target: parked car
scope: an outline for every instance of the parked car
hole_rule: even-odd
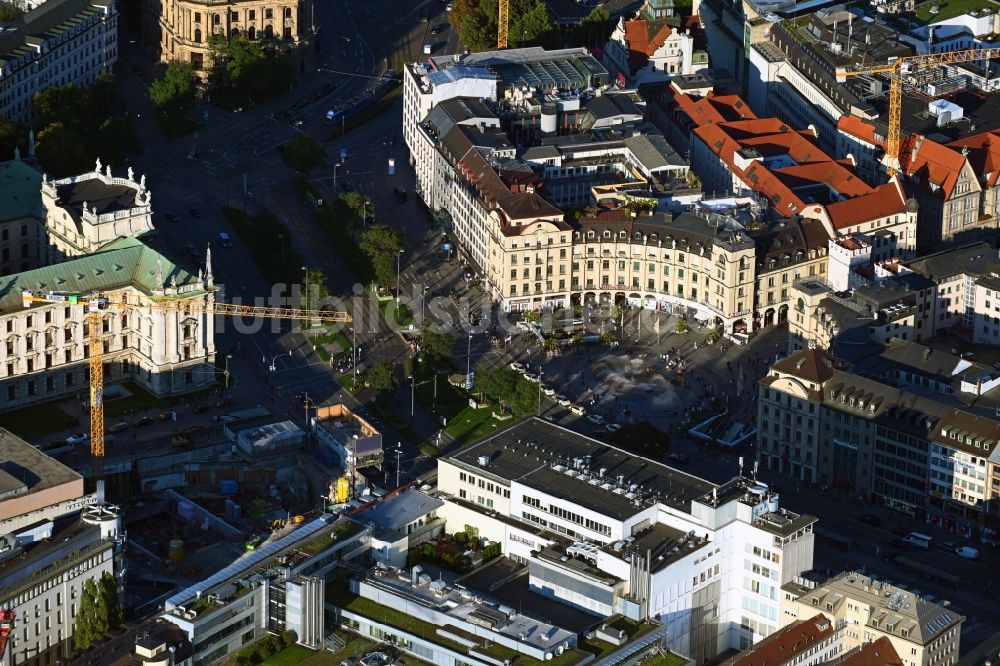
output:
[[[85,433],[77,433],[66,438],[66,443],[73,445],[84,444],[89,442],[89,434]]]
[[[587,415],[587,419],[593,423],[598,425],[602,425],[606,422],[604,418],[598,414],[592,414],[588,416]]]
[[[555,395],[556,391],[554,388],[547,386],[542,385],[541,392],[545,395],[550,397]]]
[[[141,427],[152,424],[154,421],[153,417],[149,416],[142,416],[135,420],[132,424],[133,427]]]
[[[232,248],[232,242],[231,238],[228,233],[224,232],[219,232],[220,242],[223,248]]]
[[[119,432],[129,427],[129,423],[126,421],[120,421],[108,427],[108,432]]]
[[[574,405],[569,406],[570,411],[574,414],[579,416],[583,416],[586,412],[585,408],[581,405]]]
[[[534,373],[525,373],[524,376],[527,381],[534,383],[539,383],[541,380],[541,375]]]
[[[877,516],[870,514],[863,514],[857,519],[861,522],[869,525],[873,527],[881,527],[881,520]]]
[[[562,407],[566,408],[570,407],[572,403],[566,396],[560,395],[556,395],[554,398],[555,402]]]
[[[605,428],[608,433],[611,434],[618,432],[622,427],[620,424],[614,423],[610,423]]]

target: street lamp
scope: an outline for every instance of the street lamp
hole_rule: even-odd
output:
[[[337,196],[336,184],[337,174],[337,170],[341,163],[335,163],[333,170],[333,184],[334,196]]]
[[[469,376],[471,372],[471,345],[472,335],[471,331],[468,335],[467,358],[467,365],[466,382],[468,382]]]
[[[269,371],[274,372],[276,371],[276,362],[277,358],[281,357],[286,355],[284,352],[279,354],[275,355],[269,365]],[[287,356],[290,357],[292,356],[292,349],[287,352]],[[266,356],[262,360],[266,361]]]
[[[232,354],[227,354],[225,358],[225,370],[224,374],[225,378],[225,389],[228,390],[229,386],[229,379],[230,375],[229,370],[229,361],[232,357]]]
[[[411,381],[411,417],[415,416],[414,415],[415,409],[415,375],[411,375],[410,379]]]
[[[397,257],[397,273],[396,294],[397,314],[398,318],[398,307],[400,300],[400,275],[401,257],[405,250],[401,248],[398,252]]]
[[[303,272],[304,293],[303,296],[304,308],[308,309],[309,307],[308,286],[309,288],[309,277],[308,270],[307,266],[302,266],[301,269]]]
[[[397,458],[396,471],[396,482],[395,487],[398,488],[400,484],[400,468],[402,451],[401,448],[401,442],[397,442],[397,448],[394,452]]]

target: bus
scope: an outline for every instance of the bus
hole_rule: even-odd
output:
[[[911,545],[915,546],[924,550],[928,550],[933,540],[933,537],[917,532],[910,532],[907,536],[903,538],[903,541]]]

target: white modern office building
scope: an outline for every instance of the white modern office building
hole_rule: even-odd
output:
[[[528,564],[531,590],[602,617],[618,613],[637,619],[657,619],[663,624],[670,648],[701,663],[728,649],[743,649],[779,627],[780,586],[813,567],[813,517],[781,509],[778,495],[765,485],[741,475],[719,486],[538,419],[529,419],[438,462],[438,485],[446,504],[439,511],[453,532],[465,524],[477,525],[481,537],[502,543],[505,555]]]

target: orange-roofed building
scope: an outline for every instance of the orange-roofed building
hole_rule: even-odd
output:
[[[836,658],[844,652],[842,631],[836,631],[830,621],[820,612],[810,619],[797,621],[782,628],[731,658],[723,662],[721,666],[798,666],[802,664],[821,663]]]
[[[961,146],[945,145],[919,135],[904,138],[900,151],[900,160],[906,186],[919,203],[920,211],[918,226],[921,249],[932,249],[982,238],[985,229],[996,229],[996,211],[991,211],[991,217],[984,218],[980,200],[983,189],[974,170]]]
[[[873,259],[897,256],[908,258],[916,253],[917,203],[907,197],[899,180],[873,188],[857,174],[854,160],[833,160],[817,146],[813,131],[795,131],[776,118],[723,121],[705,114],[695,117],[691,153],[692,170],[701,178],[705,191],[721,195],[756,196],[768,201],[774,219],[809,218],[821,221],[830,238],[848,234],[860,234],[869,237],[874,248]]]
[[[621,16],[604,49],[604,63],[611,75],[623,85],[634,86],[644,83],[668,80],[671,76],[691,74],[707,66],[707,59],[695,58],[693,38],[688,30],[675,27],[679,22],[668,16],[661,16],[661,11],[651,5],[662,4],[654,0],[645,5],[635,18],[628,20]]]

